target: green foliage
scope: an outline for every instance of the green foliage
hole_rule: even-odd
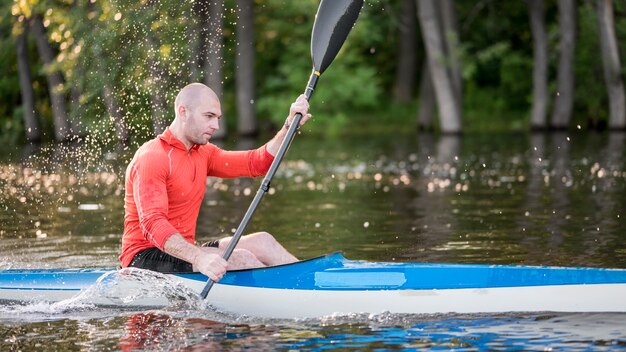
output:
[[[317,1],[292,2],[268,1],[257,14],[257,19],[264,27],[265,31],[257,32],[257,49],[260,57],[258,62],[272,68],[271,70],[260,70],[257,109],[262,118],[268,117],[276,124],[282,124],[292,101],[303,92],[311,72],[310,43],[309,39],[317,6]],[[346,123],[345,111],[361,111],[373,108],[381,96],[380,81],[375,66],[363,63],[362,48],[385,40],[381,38],[371,38],[366,31],[360,30],[362,24],[375,15],[369,13],[372,9],[366,7],[356,28],[330,68],[322,75],[312,103],[312,111],[315,115],[316,121],[311,128],[315,131],[326,131],[331,134],[336,134]],[[278,12],[282,18],[276,19]],[[277,12],[276,7],[280,7],[281,11]]]
[[[0,129],[4,140],[17,141],[23,140],[22,108],[15,54],[16,19],[39,14],[46,20],[49,41],[57,53],[55,68],[60,69],[66,79],[65,92],[71,100],[71,114],[81,130],[92,135],[94,140],[114,141],[115,127],[103,99],[103,87],[111,88],[136,144],[152,136],[153,99],[156,91],[162,93],[166,102],[163,115],[171,120],[174,96],[183,85],[199,79],[192,47],[197,44],[197,19],[192,10],[193,3],[172,0],[114,1],[31,0],[22,2],[6,1],[0,3],[0,62],[4,68],[0,80]],[[466,129],[526,129],[531,106],[533,53],[527,3],[523,2],[471,1],[454,1],[458,16],[464,84],[464,125]],[[411,131],[415,125],[415,101],[405,105],[392,104],[392,92],[396,78],[400,1],[368,0],[365,5],[358,22],[336,60],[322,76],[310,106],[316,122],[306,127],[311,132],[329,135],[341,135],[345,132],[366,129],[394,128]],[[256,107],[262,126],[282,124],[291,102],[303,91],[310,72],[310,35],[319,0],[255,0],[256,58]],[[584,126],[606,120],[608,112],[594,4],[582,1],[578,4],[579,30],[575,61],[576,86],[575,122]],[[225,0],[224,92],[223,107],[229,124],[235,124],[235,75],[237,1]],[[51,136],[51,114],[44,69],[31,36],[28,47],[38,116],[45,135]],[[558,10],[556,2],[546,2],[546,27],[549,31],[550,81],[554,83],[558,62]],[[626,4],[614,1],[616,27],[622,62],[626,60]],[[423,60],[423,47],[418,48],[418,66]]]
[[[23,133],[23,125],[21,115],[23,112],[21,107],[14,110],[14,114],[11,119],[6,118],[1,120],[0,129],[0,143],[3,143],[5,145],[10,144],[16,144],[19,140]]]
[[[14,88],[19,86],[19,81],[17,73],[17,65],[15,57],[15,40],[11,37],[5,37],[0,40],[0,62],[4,63],[3,66],[3,73],[0,77],[0,97],[3,97],[0,101],[0,118],[5,119],[10,119],[15,106],[18,106],[20,101],[20,90]],[[7,26],[1,26],[0,31],[3,33],[7,33]]]
[[[523,110],[528,108],[531,103],[532,82],[526,78],[532,75],[533,69],[533,63],[531,58],[524,56],[517,52],[508,54],[502,58],[500,69],[501,84],[500,89],[501,93],[509,98],[502,102],[506,110]]]
[[[583,5],[579,8],[579,28],[580,28],[576,50],[575,65],[576,85],[581,88],[575,91],[575,109],[577,122],[582,125],[586,125],[586,120],[598,121],[607,119],[608,113],[608,102],[600,52],[600,44],[598,40],[598,25],[596,11],[592,5],[587,3]]]

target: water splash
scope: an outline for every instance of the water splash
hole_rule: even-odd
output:
[[[198,298],[198,294],[179,282],[175,282],[166,275],[152,271],[134,268],[126,268],[105,273],[95,283],[72,298],[56,302],[43,301],[32,303],[21,302],[12,304],[0,305],[0,317],[7,319],[26,319],[30,316],[40,319],[42,315],[50,319],[58,319],[79,314],[90,313],[98,315],[107,312],[106,308],[114,309],[116,315],[121,310],[146,310],[147,308],[162,309],[173,311],[205,311],[211,308],[207,302]]]
[[[173,281],[166,275],[152,271],[134,268],[126,268],[108,273],[99,278],[95,284],[71,300],[78,303],[87,302],[95,302],[99,304],[131,307],[136,306],[173,307],[189,309],[201,309],[204,305],[196,293],[181,283]]]

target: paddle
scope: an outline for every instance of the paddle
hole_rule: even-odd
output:
[[[321,0],[314,23],[311,40],[311,55],[313,63],[313,70],[304,93],[309,101],[317,84],[319,77],[333,61],[342,46],[350,31],[356,21],[363,4],[363,0]],[[224,259],[228,260],[241,237],[251,218],[266,192],[270,189],[270,183],[294,137],[303,116],[299,112],[294,118],[269,170],[224,253]],[[209,279],[200,295],[205,300],[213,285],[213,281]]]

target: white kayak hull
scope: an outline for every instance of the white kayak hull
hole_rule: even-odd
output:
[[[554,312],[626,312],[626,284],[619,285],[586,285],[543,287],[527,287],[480,289],[412,290],[342,291],[286,290],[282,289],[246,288],[222,285],[214,288],[215,292],[211,292],[211,304],[218,309],[236,314],[272,318],[310,318],[357,313],[439,314],[452,313],[488,313],[553,311]]]
[[[477,289],[358,291],[323,291],[242,287],[215,284],[210,293],[210,304],[218,310],[233,314],[267,318],[310,318],[357,313],[441,314],[450,313],[493,313],[516,312],[626,312],[626,284],[590,285]],[[56,302],[76,299],[81,292],[56,290],[48,291],[39,290],[19,291],[8,289],[0,289],[0,296],[4,301],[35,302]],[[162,307],[172,303],[165,297],[156,297],[134,300],[127,303],[106,297],[93,297],[88,303],[100,306]],[[196,282],[191,282],[190,286],[199,294],[203,287]]]

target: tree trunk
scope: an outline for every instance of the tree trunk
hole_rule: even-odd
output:
[[[41,138],[41,134],[35,113],[35,107],[34,90],[32,86],[32,80],[27,50],[28,24],[24,19],[22,25],[22,31],[16,39],[16,44],[18,71],[23,110],[24,114],[24,125],[26,137],[26,140],[30,142],[38,142]]]
[[[427,60],[425,60],[422,66],[422,73],[420,83],[418,118],[418,130],[432,130],[436,107],[434,90]]]
[[[256,117],[254,102],[255,96],[255,32],[254,23],[253,0],[237,0],[238,13],[237,30],[236,82],[237,92],[236,92],[238,123],[238,134],[244,136],[252,136],[258,134],[258,125]]]
[[[166,84],[165,73],[161,68],[157,58],[154,57],[154,53],[158,53],[159,51],[158,47],[153,38],[148,35],[146,38],[149,53],[147,59],[147,63],[150,76],[150,81],[148,85],[150,91],[153,128],[153,134],[156,136],[162,133],[168,125],[166,120],[167,112],[166,105],[165,88]]]
[[[409,102],[413,97],[415,85],[415,81],[417,60],[417,46],[415,38],[417,31],[417,26],[416,5],[415,0],[403,0],[399,26],[400,34],[400,39],[394,94],[396,100],[400,102]]]
[[[195,19],[186,26],[187,44],[189,51],[189,61],[191,66],[190,73],[190,81],[195,82],[201,81],[203,77],[204,57],[203,51],[207,18],[205,9],[207,0],[194,0],[192,6],[192,16]]]
[[[107,112],[112,120],[115,126],[116,131],[116,135],[119,145],[124,146],[128,145],[129,140],[129,136],[128,127],[124,119],[123,113],[114,94],[112,90],[108,84],[104,84],[102,95],[103,99]]]
[[[203,63],[204,71],[204,83],[212,89],[222,101],[223,99],[223,86],[224,82],[223,69],[223,37],[224,5],[223,0],[199,0],[197,10],[200,17],[200,33],[201,57],[199,61]],[[220,119],[220,129],[213,135],[213,139],[220,139],[225,137],[227,133],[226,119]]]
[[[598,10],[599,32],[604,69],[604,73],[609,99],[609,129],[626,129],[626,98],[624,89],[624,85],[621,74],[621,67],[614,23],[613,6],[612,0],[598,0]]]
[[[161,77],[162,71],[150,64],[150,68],[151,82],[150,87],[151,105],[153,128],[153,132],[154,136],[161,134],[168,126],[166,119],[167,114],[165,93],[161,91],[165,88],[162,86],[164,79]]]
[[[67,106],[66,97],[64,91],[64,80],[60,71],[51,69],[51,66],[54,64],[55,56],[47,38],[41,15],[35,15],[32,19],[32,28],[36,41],[39,54],[43,60],[47,75],[47,81],[50,97],[54,122],[55,138],[58,141],[66,141],[71,138],[70,127],[68,120]]]
[[[449,63],[449,69],[452,80],[456,101],[459,111],[462,111],[463,91],[461,64],[459,56],[459,38],[458,23],[453,0],[439,0],[442,28],[444,35],[444,39],[446,46],[446,56]]]
[[[445,63],[445,45],[444,38],[441,32],[441,27],[436,12],[434,0],[418,0],[418,16],[427,53],[430,72],[432,79],[439,109],[439,113],[441,122],[441,128],[443,133],[461,133],[461,113],[459,108],[459,104],[455,101],[454,84]]]
[[[80,125],[79,119],[84,109],[80,101],[81,94],[79,88],[76,86],[72,86],[70,90],[69,112],[68,117],[68,123],[70,127],[70,131],[73,136],[81,136]],[[74,70],[78,71],[81,69],[75,68]],[[77,75],[83,75],[81,72]]]
[[[544,20],[544,7],[543,0],[528,0],[530,21],[533,38],[533,54],[534,58],[533,73],[533,93],[532,104],[531,127],[534,130],[546,129],[546,119],[548,104],[548,40]]]
[[[564,129],[568,126],[572,116],[574,101],[574,97],[575,77],[573,64],[575,51],[577,26],[577,8],[575,0],[559,0],[558,6],[559,10],[560,48],[560,57],[557,78],[557,93],[551,119],[551,127],[555,129]]]

